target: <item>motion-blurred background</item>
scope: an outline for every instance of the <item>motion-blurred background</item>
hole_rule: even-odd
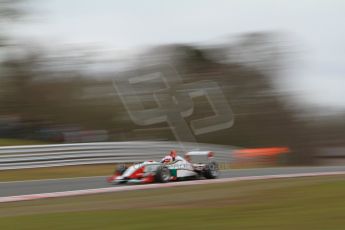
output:
[[[238,146],[247,148],[280,147],[289,148],[289,156],[283,159],[285,164],[341,163],[345,161],[345,64],[345,35],[342,24],[345,20],[345,2],[340,0],[326,1],[276,1],[272,0],[254,1],[205,1],[201,0],[179,1],[152,1],[26,0],[0,0],[0,145],[36,143],[59,143],[146,140],[175,140],[174,126],[166,122],[149,123],[144,125],[134,121],[113,82],[124,73],[131,73],[131,77],[142,78],[141,69],[155,66],[153,73],[167,65],[171,67],[184,84],[206,81],[216,82],[225,98],[225,103],[232,111],[233,124],[221,127],[211,132],[193,133],[193,138],[198,142]],[[215,115],[206,95],[193,97],[193,110],[182,118],[189,127],[193,120]],[[150,91],[143,92],[142,97],[143,109],[152,109],[158,106]],[[143,84],[138,88],[150,87]]]

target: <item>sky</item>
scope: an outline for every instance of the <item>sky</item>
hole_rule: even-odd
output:
[[[248,32],[265,31],[278,31],[287,34],[294,43],[298,51],[298,55],[296,63],[280,86],[297,92],[298,100],[311,105],[345,109],[345,0],[300,0],[296,1],[278,0],[123,0],[28,0],[25,4],[31,19],[13,30],[23,38],[35,40],[43,44],[58,46],[67,45],[96,44],[110,50],[133,50],[150,45],[154,45],[170,43],[202,43],[209,44],[222,38]]]

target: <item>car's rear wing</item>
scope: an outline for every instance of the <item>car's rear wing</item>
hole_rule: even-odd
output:
[[[214,153],[211,151],[190,151],[185,154],[185,159],[193,163],[207,163],[211,161],[214,157]]]

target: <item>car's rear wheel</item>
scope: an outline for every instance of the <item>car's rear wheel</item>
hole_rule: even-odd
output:
[[[165,183],[169,181],[171,176],[170,174],[170,170],[166,167],[164,166],[162,166],[158,168],[155,175],[155,181],[161,183]]]
[[[214,179],[218,177],[219,175],[219,171],[218,164],[215,162],[212,162],[208,163],[205,167],[205,168],[203,172],[203,176],[208,179]]]

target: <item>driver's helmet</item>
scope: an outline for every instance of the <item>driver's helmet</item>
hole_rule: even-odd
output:
[[[176,150],[171,150],[169,155],[173,158],[173,160],[176,158],[177,154]]]
[[[177,155],[177,154],[176,150],[171,150],[169,154],[163,158],[162,162],[166,164],[174,162]]]
[[[168,164],[172,162],[172,159],[168,157],[165,157],[162,162],[165,164]]]

